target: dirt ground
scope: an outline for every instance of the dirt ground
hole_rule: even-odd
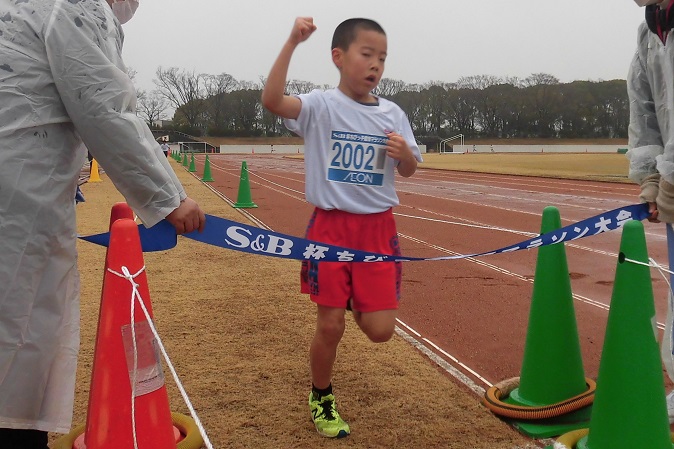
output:
[[[328,440],[317,435],[311,422],[307,402],[309,389],[308,348],[314,329],[314,307],[306,296],[299,294],[299,262],[233,252],[181,238],[177,247],[165,252],[144,254],[156,326],[183,385],[205,427],[208,436],[215,448],[442,448],[507,449],[539,447],[490,413],[473,393],[455,381],[397,335],[388,343],[375,345],[366,339],[349,316],[335,368],[334,385],[340,413],[351,425],[352,435],[342,440]],[[81,306],[81,345],[73,426],[85,422],[106,248],[80,241],[78,245],[82,285]],[[107,231],[110,207],[122,198],[104,174],[101,182],[82,185],[86,202],[78,205],[78,233],[85,235]],[[175,163],[175,170],[189,193],[207,213],[246,223],[246,218]],[[168,393],[173,411],[190,414],[165,366]]]

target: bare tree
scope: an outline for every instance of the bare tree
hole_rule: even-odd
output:
[[[530,109],[530,133],[538,137],[552,137],[556,132],[557,125],[561,119],[560,113],[562,100],[559,87],[559,80],[555,77],[551,75],[543,73],[537,73],[530,76],[524,80],[526,101]]]
[[[172,67],[165,70],[159,67],[156,73],[157,79],[153,80],[160,93],[176,110],[179,110],[187,122],[187,125],[193,128],[203,128],[204,104],[206,96],[205,89],[205,75],[193,72],[189,72]]]
[[[530,87],[544,85],[556,85],[560,84],[559,79],[549,74],[541,73],[537,73],[529,76],[522,81],[524,87]]]
[[[440,131],[446,125],[447,115],[447,105],[449,101],[447,83],[437,82],[429,82],[422,92],[423,99],[422,112],[425,116],[425,127],[424,134],[439,135]]]
[[[500,84],[504,82],[501,78],[491,75],[475,75],[477,76],[460,77],[456,84],[457,88],[462,89],[471,89],[480,90],[488,88],[488,87]]]
[[[167,118],[168,103],[165,97],[157,90],[150,91],[152,92],[140,91],[137,92],[138,101],[137,102],[137,114],[147,122],[149,126],[156,126],[156,123]]]
[[[207,119],[209,123],[209,127],[216,130],[221,130],[226,128],[226,95],[236,89],[240,84],[235,78],[228,74],[223,73],[219,75],[204,75],[205,90],[207,97]]]
[[[405,88],[405,82],[401,80],[397,80],[389,78],[382,78],[379,83],[377,87],[373,92],[375,95],[387,98],[391,98],[397,94]]]
[[[286,82],[285,92],[289,95],[298,95],[302,94],[309,93],[314,90],[319,89],[319,86],[313,83],[305,81],[295,80],[293,79]]]

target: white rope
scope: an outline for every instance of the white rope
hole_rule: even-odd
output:
[[[623,260],[626,262],[634,263],[635,264],[655,268],[664,276],[669,285],[669,282],[664,275],[664,273],[674,274],[674,273],[667,268],[657,263],[653,258],[649,258],[650,263],[647,263],[631,259],[625,257]]]
[[[131,410],[132,430],[134,449],[138,449],[135,413],[135,398],[137,379],[138,362],[137,345],[134,321],[134,302],[136,295],[139,295],[138,290],[138,285],[134,280],[146,267],[142,267],[136,274],[132,275],[131,274],[126,266],[121,266],[122,272],[121,274],[109,268],[107,270],[118,276],[126,279],[131,283],[132,287],[131,301],[130,305],[131,315],[130,323],[133,347],[133,367],[131,387]]]
[[[670,292],[673,293],[672,286],[670,282],[670,278],[664,273],[669,273],[670,275],[674,274],[671,270],[657,263],[654,259],[649,257],[649,263],[646,263],[639,261],[631,259],[625,257],[623,260],[631,263],[657,269],[659,273],[663,278],[667,284]]]
[[[134,356],[134,363],[132,379],[132,395],[131,399],[132,409],[132,421],[134,444],[134,449],[138,449],[136,433],[135,418],[135,393],[137,369],[137,351],[134,320],[134,301],[137,298],[145,317],[167,365],[180,392],[197,426],[207,448],[208,449],[214,449],[200,420],[187,394],[167,353],[150,315],[138,290],[138,285],[134,279],[146,269],[143,267],[135,274],[131,275],[127,267],[121,266],[122,272],[121,274],[109,268],[108,271],[120,277],[127,279],[132,284],[131,307],[131,328]]]

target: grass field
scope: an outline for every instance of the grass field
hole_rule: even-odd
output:
[[[633,182],[627,178],[629,162],[624,154],[610,153],[506,153],[450,154],[428,153],[423,155],[424,161],[419,167],[439,169],[488,173],[508,174],[575,179],[620,182]]]

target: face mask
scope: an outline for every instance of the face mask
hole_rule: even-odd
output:
[[[139,5],[138,0],[120,0],[112,3],[111,7],[114,14],[121,24],[127,23],[133,16]]]

